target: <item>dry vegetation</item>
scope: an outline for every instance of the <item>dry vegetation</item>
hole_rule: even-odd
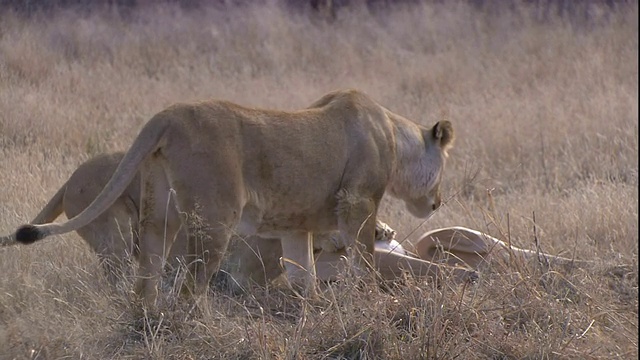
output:
[[[129,293],[108,288],[95,257],[76,234],[51,239],[30,247],[0,249],[0,359],[108,358],[231,359],[454,359],[629,359],[638,357],[638,11],[636,3],[615,12],[594,6],[589,19],[537,19],[528,6],[480,11],[457,1],[401,7],[373,16],[356,7],[341,9],[335,22],[327,23],[267,6],[222,10],[214,7],[191,10],[169,5],[150,6],[122,13],[113,8],[79,14],[70,10],[24,17],[10,13],[0,15],[0,230],[6,234],[35,215],[80,162],[100,152],[126,149],[142,124],[152,115],[175,101],[215,97],[255,106],[290,109],[303,107],[333,88],[359,87],[394,111],[428,125],[444,117],[454,122],[458,136],[446,173],[447,202],[427,223],[414,219],[392,200],[385,200],[381,218],[399,229],[399,238],[413,241],[425,230],[443,226],[460,225],[482,230],[526,248],[534,248],[533,220],[543,251],[597,261],[588,269],[546,269],[536,264],[515,264],[508,273],[484,272],[478,284],[435,286],[410,279],[382,290],[353,287],[349,279],[332,285],[324,301],[309,303],[291,298],[271,288],[235,298],[214,292],[202,314],[189,314],[180,309],[168,309],[158,331],[144,332],[128,306]]]

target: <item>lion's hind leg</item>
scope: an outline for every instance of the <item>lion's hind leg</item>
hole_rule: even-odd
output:
[[[139,234],[139,268],[135,291],[137,295],[142,301],[144,305],[150,308],[154,308],[158,292],[158,285],[163,273],[166,258],[170,251],[176,235],[180,228],[179,218],[175,216],[175,212],[169,210],[175,205],[172,201],[172,191],[163,169],[158,162],[151,160],[141,170],[141,195]]]
[[[215,273],[219,270],[231,236],[237,223],[236,214],[240,212],[239,208],[221,213],[215,210],[216,206],[195,206],[187,206],[183,204],[189,200],[180,202],[184,205],[180,207],[183,224],[187,230],[187,254],[185,258],[188,268],[185,281],[181,288],[181,295],[187,299],[196,298],[206,293],[209,284]],[[214,200],[204,202],[208,204],[214,204]],[[229,207],[221,206],[222,209],[229,210]]]
[[[234,173],[233,169],[238,170],[237,164],[229,164],[219,159],[207,159],[195,157],[186,162],[171,162],[172,185],[175,190],[178,207],[182,223],[187,233],[187,254],[185,258],[188,268],[185,279],[180,291],[181,295],[188,299],[197,298],[206,293],[211,279],[219,269],[231,237],[234,233],[242,214],[243,200],[243,194],[241,190],[241,180],[233,181],[242,177],[239,173]],[[232,169],[225,172],[221,169]]]

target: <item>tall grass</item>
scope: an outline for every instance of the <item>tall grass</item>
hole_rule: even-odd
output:
[[[427,222],[412,218],[395,200],[385,199],[380,217],[398,230],[398,238],[413,242],[427,229],[459,224],[487,232],[522,247],[533,248],[534,215],[537,236],[544,251],[597,261],[594,268],[546,271],[534,266],[513,268],[509,273],[487,272],[476,285],[438,287],[408,279],[385,290],[357,287],[348,279],[334,285],[320,303],[302,302],[270,289],[235,298],[214,293],[205,312],[196,316],[179,309],[168,311],[160,332],[143,332],[128,308],[129,293],[112,291],[100,274],[97,259],[74,233],[27,247],[0,249],[0,358],[318,358],[440,358],[577,358],[638,358],[638,4],[612,10],[596,7],[588,23],[550,17],[541,22],[533,8],[525,4],[498,11],[483,11],[459,1],[392,7],[375,16],[356,6],[341,9],[333,22],[320,21],[270,5],[223,9],[209,5],[193,10],[166,4],[151,4],[123,13],[117,7],[79,13],[69,9],[25,17],[7,12],[0,17],[0,229],[6,234],[35,215],[80,162],[100,152],[126,149],[146,119],[173,102],[214,97],[258,107],[293,109],[304,107],[328,91],[348,87],[360,88],[394,111],[428,126],[445,117],[453,122],[458,136],[448,162],[445,179],[446,204]]]

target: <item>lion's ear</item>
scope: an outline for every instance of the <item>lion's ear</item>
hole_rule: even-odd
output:
[[[451,122],[447,120],[442,120],[444,121],[440,121],[433,126],[430,132],[430,134],[433,140],[440,145],[441,148],[445,150],[449,148],[453,145],[454,137],[454,131]]]

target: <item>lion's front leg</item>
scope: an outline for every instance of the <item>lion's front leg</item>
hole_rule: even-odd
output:
[[[291,232],[281,238],[284,266],[286,270],[286,276],[289,284],[295,287],[302,287],[306,296],[314,296],[317,294],[316,283],[316,277],[314,260],[313,255],[313,235],[309,232]]]
[[[378,202],[370,198],[356,196],[343,188],[338,194],[338,204],[337,208],[338,222],[338,226],[343,242],[347,247],[347,251],[354,264],[360,271],[371,270],[375,269],[374,264],[375,236],[377,206]]]

